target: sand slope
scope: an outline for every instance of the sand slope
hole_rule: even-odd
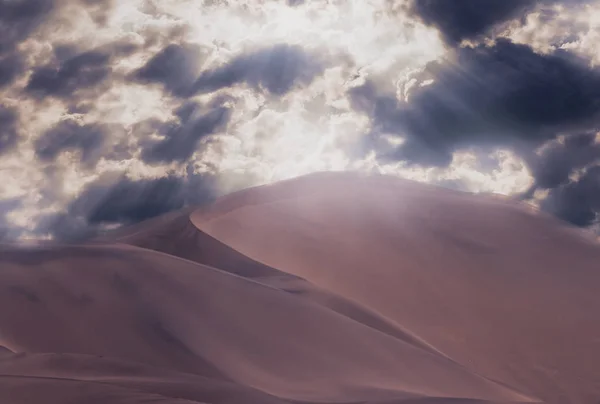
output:
[[[313,283],[371,309],[390,321],[404,328],[471,370],[550,402],[597,402],[600,397],[600,325],[597,320],[600,307],[600,248],[577,231],[520,205],[493,197],[477,197],[386,177],[361,178],[353,175],[334,174],[309,177],[259,189],[251,189],[225,198],[207,211],[194,213],[193,220],[199,228],[252,258],[304,278]]]
[[[595,403],[600,399],[600,334],[593,307],[599,308],[598,248],[572,230],[506,202],[493,198],[475,197],[385,177],[364,178],[348,174],[322,174],[232,194],[205,208],[172,213],[115,233],[88,245],[30,249],[6,248],[0,251],[0,403],[267,403],[370,403],[374,404],[514,402]]]

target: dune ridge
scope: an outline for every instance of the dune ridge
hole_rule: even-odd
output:
[[[570,228],[509,201],[440,189],[394,178],[343,173],[324,173],[242,191],[223,197],[210,206],[176,212],[116,231],[86,245],[41,247],[29,249],[2,247],[0,260],[0,402],[23,403],[247,403],[347,404],[524,403],[596,403],[600,397],[600,329],[590,308],[599,306],[600,273],[595,269],[600,253],[596,245]]]

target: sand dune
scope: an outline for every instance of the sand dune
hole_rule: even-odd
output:
[[[268,403],[369,403],[374,404],[511,402],[596,403],[600,400],[600,328],[595,311],[600,307],[599,247],[576,231],[515,204],[492,197],[478,197],[386,177],[362,177],[352,174],[320,174],[232,194],[207,207],[173,213],[114,233],[89,245],[2,249],[0,259],[0,402],[10,403]]]
[[[600,297],[597,292],[600,281],[600,249],[585,237],[556,221],[517,204],[490,197],[476,197],[385,177],[357,178],[351,175],[314,176],[262,189],[248,190],[225,199],[206,212],[196,212],[192,218],[199,228],[254,259],[305,278],[310,282],[371,309],[394,323],[406,328],[456,361],[476,372],[550,402],[594,402],[600,394],[600,325],[595,308],[600,308]]]

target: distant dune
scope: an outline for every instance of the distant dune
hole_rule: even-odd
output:
[[[234,193],[206,207],[176,212],[124,229],[87,245],[0,249],[0,403],[15,404],[104,403],[313,404],[572,403],[599,404],[600,395],[600,247],[583,233],[522,205],[490,196],[475,196],[384,176],[322,173]]]

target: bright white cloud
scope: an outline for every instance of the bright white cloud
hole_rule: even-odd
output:
[[[600,50],[597,45],[600,40],[600,1],[594,1],[578,6],[560,4],[538,10],[526,16],[524,25],[519,21],[512,22],[501,35],[508,37],[515,42],[529,45],[539,53],[548,53],[559,49],[563,49],[571,51],[589,59],[593,65],[598,65],[600,61]]]
[[[454,153],[451,164],[446,168],[422,167],[399,162],[385,164],[378,161],[373,152],[366,159],[354,163],[353,168],[370,171],[397,176],[416,181],[442,185],[455,184],[460,189],[478,193],[492,193],[506,195],[518,194],[525,191],[533,184],[533,179],[524,161],[509,150],[498,150],[483,154],[472,151],[459,151]],[[482,167],[481,159],[494,162],[494,167]]]

